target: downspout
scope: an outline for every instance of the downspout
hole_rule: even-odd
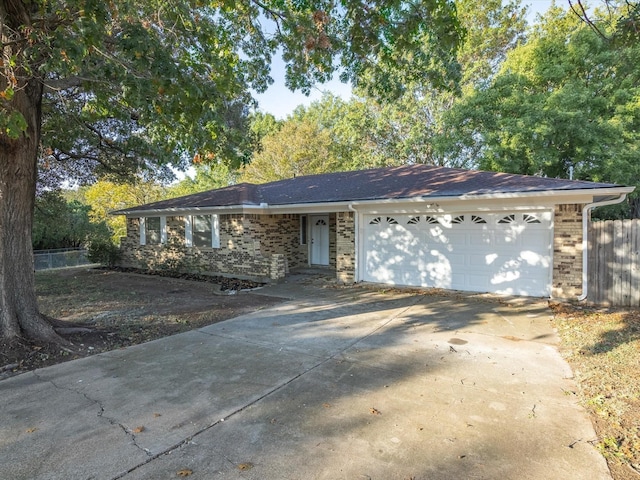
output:
[[[354,212],[354,283],[357,283],[358,279],[359,267],[359,243],[358,218],[358,212],[354,207],[352,201],[347,205],[350,211]]]
[[[621,203],[626,199],[627,193],[622,193],[619,197],[614,199],[586,204],[583,208],[582,213],[582,226],[583,230],[582,251],[582,294],[576,298],[579,301],[583,301],[587,298],[588,294],[588,226],[591,216],[591,210],[596,207],[617,204]]]

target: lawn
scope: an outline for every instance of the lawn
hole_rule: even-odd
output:
[[[640,479],[640,311],[603,309],[552,304],[555,325],[561,338],[561,352],[571,366],[580,389],[579,394],[583,405],[590,413],[598,437],[594,444],[606,458],[615,480]]]

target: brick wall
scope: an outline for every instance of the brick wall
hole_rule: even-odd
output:
[[[355,225],[353,212],[341,212],[336,214],[336,272],[337,280],[344,283],[355,283],[355,264],[356,260],[355,249]]]
[[[260,279],[278,279],[283,277],[289,269],[307,264],[307,246],[301,246],[299,240],[299,215],[219,215],[220,235],[220,248],[185,247],[185,221],[183,216],[167,217],[167,245],[139,245],[139,219],[130,217],[127,221],[127,236],[121,240],[122,265],[146,269],[164,269],[211,274],[221,274]]]
[[[567,205],[556,205],[554,219],[554,229],[552,298],[563,299],[574,299],[582,293],[582,242],[583,238],[582,221],[582,204],[569,204]]]

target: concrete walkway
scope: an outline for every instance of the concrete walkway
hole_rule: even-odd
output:
[[[431,295],[357,287],[344,289],[307,285],[302,277],[257,292],[293,298],[278,306],[184,334],[35,371],[0,381],[0,479],[13,479],[229,479],[609,479],[605,462],[590,442],[596,438],[587,414],[578,405],[570,370],[559,355],[545,302],[496,300],[482,296],[451,294]]]

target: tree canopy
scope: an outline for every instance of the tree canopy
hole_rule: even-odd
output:
[[[637,183],[640,176],[638,153],[640,145],[640,44],[624,45],[615,44],[600,36],[572,13],[555,7],[549,10],[537,23],[527,42],[513,49],[508,55],[499,72],[488,85],[476,87],[446,114],[446,129],[437,141],[440,152],[446,159],[470,155],[475,161],[475,166],[482,169],[627,184]]]
[[[169,3],[162,0],[112,0],[8,0],[0,2],[0,334],[4,339],[29,338],[44,341],[60,341],[49,322],[38,312],[32,267],[31,235],[37,176],[52,179],[91,181],[102,176],[125,179],[145,170],[157,176],[169,176],[168,166],[184,168],[191,161],[242,163],[247,160],[252,143],[247,131],[252,89],[262,92],[271,81],[269,72],[272,55],[280,49],[287,66],[287,86],[307,92],[315,82],[327,81],[338,68],[342,77],[387,98],[398,93],[404,79],[425,78],[443,88],[453,88],[459,77],[454,53],[462,35],[452,0],[362,2],[358,0],[284,2],[280,0],[176,0]]]

